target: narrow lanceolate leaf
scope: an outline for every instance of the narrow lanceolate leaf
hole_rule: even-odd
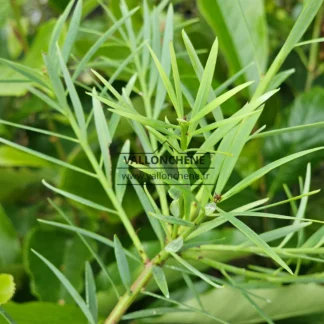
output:
[[[0,124],[2,124],[14,127],[31,131],[43,134],[54,137],[60,138],[77,143],[80,142],[76,139],[68,136],[66,136],[62,134],[56,133],[42,129],[26,126],[22,124],[18,124],[7,121],[0,119]]]
[[[283,71],[278,73],[273,79],[270,83],[266,91],[270,91],[280,87],[280,86],[288,77],[294,73],[295,73],[295,69],[288,69],[290,70]]]
[[[171,254],[177,261],[191,272],[206,282],[212,286],[216,288],[222,288],[222,287],[211,280],[204,274],[202,273],[186,261],[176,254],[175,253],[171,253]]]
[[[43,54],[43,59],[45,63],[50,81],[53,89],[53,91],[59,103],[61,109],[65,111],[66,113],[70,113],[65,91],[63,84],[60,78],[54,63],[53,59],[49,56],[45,54]]]
[[[90,264],[87,261],[86,265],[85,274],[85,283],[86,299],[87,305],[90,311],[95,322],[96,324],[98,321],[98,307],[96,293],[96,286],[94,277],[92,269]]]
[[[199,111],[205,106],[209,93],[214,74],[216,63],[217,56],[218,52],[218,41],[216,38],[213,44],[206,64],[202,77],[195,102],[194,105],[192,114],[192,118],[194,118]]]
[[[167,14],[165,22],[165,27],[163,36],[163,40],[160,61],[161,59],[161,66],[167,77],[169,76],[171,67],[169,51],[169,44],[173,39],[174,19],[174,15],[173,6],[171,3],[168,8]],[[163,106],[165,99],[166,93],[168,90],[165,85],[165,80],[159,79],[157,83],[156,90],[156,94],[154,106],[153,111],[154,109],[153,117],[158,118],[161,110]],[[157,22],[156,22],[158,27],[158,20]]]
[[[155,63],[157,69],[163,82],[165,88],[174,107],[178,107],[176,94],[170,80],[169,79],[168,75],[163,68],[158,58],[152,49],[149,45],[147,45],[153,59]]]
[[[73,224],[71,221],[59,207],[50,199],[48,199],[50,204],[52,205],[52,206],[59,214],[71,227],[75,229],[75,232],[85,246],[97,262],[99,266],[100,266],[102,271],[106,276],[109,282],[110,282],[115,293],[117,298],[119,298],[120,297],[117,289],[116,286],[113,281],[109,272],[101,259],[81,233],[76,230],[77,229]],[[65,224],[61,224],[62,226]]]
[[[182,272],[182,275],[184,280],[190,291],[196,300],[202,310],[204,309],[203,305],[199,296],[199,293],[196,288],[193,282],[190,277],[187,273]]]
[[[273,79],[276,74],[279,70],[282,64],[298,42],[305,32],[313,20],[319,9],[323,3],[323,0],[309,0],[304,2],[303,9],[298,18],[295,24],[283,46],[270,67],[268,71],[264,77],[261,81],[256,91],[253,96],[253,99],[258,97],[265,92],[270,83]]]
[[[182,30],[182,36],[188,55],[194,70],[199,81],[201,82],[203,75],[204,69],[202,65],[195,49],[189,38],[185,32],[186,31]],[[216,120],[220,120],[223,119],[223,115],[220,107],[215,108],[215,116]],[[212,87],[210,87],[208,100],[211,101],[216,98]],[[194,105],[194,101],[191,105],[193,107]]]
[[[233,225],[239,230],[255,244],[261,248],[264,252],[266,254],[270,257],[291,274],[294,274],[288,266],[274,250],[257,234],[249,227],[247,225],[237,218],[229,213],[222,213],[221,215],[223,216]]]
[[[64,286],[81,310],[86,317],[90,324],[96,324],[96,323],[86,303],[77,291],[63,274],[48,260],[40,254],[38,253],[34,250],[32,250],[33,253],[44,262]]]
[[[170,313],[183,313],[194,312],[193,310],[171,307],[160,307],[158,308],[152,308],[144,310],[135,311],[127,314],[122,317],[122,320],[131,320],[143,318],[159,316]]]
[[[89,200],[85,199],[81,197],[68,192],[57,188],[51,185],[44,180],[42,182],[46,187],[55,192],[65,197],[73,200],[86,206],[99,210],[115,214],[119,214],[114,210],[110,209],[103,206],[95,203]]]
[[[43,87],[48,88],[48,85],[44,77],[40,72],[36,70],[20,64],[15,62],[10,61],[2,58],[0,58],[0,63],[2,63],[6,65],[12,69],[16,71],[31,81],[29,82],[34,82]]]
[[[111,173],[111,160],[110,156],[109,147],[111,143],[111,137],[109,132],[107,123],[100,101],[93,96],[93,102],[94,116],[97,134],[102,155],[104,163],[106,175],[107,176],[110,187],[112,186]],[[97,90],[93,89],[93,95],[97,95],[96,91]]]
[[[138,9],[138,7],[132,10],[126,15],[112,25],[96,42],[88,51],[83,57],[79,64],[78,65],[73,75],[72,79],[74,80],[78,77],[89,61],[106,40],[124,24],[126,20],[130,18]]]
[[[173,42],[170,42],[170,53],[172,70],[177,99],[177,106],[175,106],[176,111],[179,118],[183,118],[184,114],[183,109],[183,103],[181,87],[181,82],[178,68],[176,56],[173,44]]]
[[[74,3],[74,1],[70,1],[70,2],[65,9],[63,13],[58,19],[56,23],[52,32],[51,37],[49,43],[49,55],[53,60],[56,56],[56,45],[58,41],[65,23],[71,10]]]
[[[302,130],[309,129],[307,128],[313,129],[317,127],[324,127],[324,122],[315,122],[317,123],[313,123],[302,125],[294,126],[285,128],[277,129],[269,131],[259,133],[250,137],[252,139],[266,137],[268,137],[283,134],[285,134],[289,132],[301,131]]]
[[[81,139],[85,140],[86,136],[86,126],[84,114],[83,109],[81,102],[74,85],[67,67],[64,61],[64,59],[58,46],[57,47],[57,52],[61,68],[64,78],[74,110],[80,131],[81,135]]]
[[[146,117],[139,114],[136,114],[123,111],[114,109],[107,109],[112,112],[120,115],[125,117],[139,122],[143,124],[143,125],[155,127],[166,128],[179,128],[179,126],[171,124],[168,124],[162,121],[155,119]]]
[[[125,253],[121,244],[121,243],[116,235],[114,235],[115,254],[118,268],[121,279],[124,285],[128,292],[130,292],[131,282],[131,278],[129,266]]]
[[[222,196],[222,200],[227,199],[241,191],[260,178],[272,170],[280,166],[293,160],[308,154],[324,149],[324,147],[318,147],[320,148],[316,148],[302,151],[288,156],[280,159],[269,164],[254,172],[233,187]]]
[[[153,266],[152,272],[155,280],[162,293],[163,293],[166,298],[168,298],[170,297],[169,292],[167,281],[164,273],[162,268],[158,266]]]
[[[118,160],[116,168],[115,179],[115,190],[118,201],[119,200],[121,204],[126,190],[126,186],[128,178],[127,179],[128,169],[128,164],[127,162],[129,157],[130,147],[130,141],[126,140],[119,154]]]
[[[195,227],[195,224],[191,222],[178,218],[171,216],[167,216],[159,214],[154,213],[150,213],[151,216],[161,220],[162,221],[172,224],[174,224],[189,227]]]
[[[223,103],[239,92],[254,82],[250,81],[236,87],[221,95],[205,106],[200,109],[190,120],[190,124],[198,121],[203,117],[214,110],[215,109]]]
[[[79,30],[82,13],[82,7],[83,1],[81,0],[77,0],[77,4],[74,10],[69,27],[64,43],[62,51],[62,55],[65,63],[67,62],[72,48],[75,42],[76,37]]]
[[[0,274],[0,305],[3,304],[7,303],[13,296],[15,291],[15,285],[13,276],[9,274]]]
[[[30,92],[39,98],[43,101],[50,107],[58,111],[62,114],[66,114],[66,112],[60,108],[60,107],[57,102],[56,102],[47,95],[41,91],[33,87],[29,86],[27,86],[28,91]]]
[[[26,147],[7,140],[0,138],[0,143],[2,143],[17,149],[23,152],[33,155],[42,159],[53,163],[64,167],[87,175],[95,178],[98,176],[97,175],[86,170],[85,170],[73,165],[60,160],[49,156],[39,152],[33,150]]]
[[[17,324],[11,317],[4,308],[0,305],[0,318],[3,317],[6,321],[6,323],[13,324]]]
[[[115,248],[114,247],[114,242],[102,236],[90,231],[77,227],[73,225],[67,225],[57,222],[48,221],[40,219],[38,219],[38,222],[45,224],[62,229],[74,232],[75,233],[79,233],[83,235],[81,236],[85,236],[95,240],[109,247]],[[126,250],[125,249],[125,254],[137,262],[141,262],[139,258],[130,252]]]
[[[310,163],[308,163],[307,168],[305,180],[302,194],[305,195],[301,200],[300,203],[296,216],[296,219],[293,224],[296,225],[300,224],[304,217],[308,200],[308,198],[307,194],[308,194],[310,190],[311,176],[311,167]],[[290,233],[290,234],[286,236],[279,246],[283,248],[292,237],[294,233]],[[299,231],[298,234],[298,244],[299,246],[304,242],[301,242],[302,235],[303,231]]]
[[[206,141],[202,144],[201,149],[203,150],[207,150],[214,146],[220,140],[238,123],[234,121],[231,123],[220,128],[215,130],[210,137],[206,139]],[[259,107],[277,92],[279,91],[279,89],[275,89],[277,90],[270,91],[259,97],[247,104],[241,109],[232,116],[233,117],[241,116],[244,114],[255,111],[258,107]]]
[[[143,189],[140,185],[137,180],[132,177],[131,176],[130,180],[139,199],[144,209],[150,223],[154,231],[160,242],[161,246],[161,248],[164,244],[164,236],[163,231],[160,224],[158,220],[149,216],[149,212],[154,212],[154,208],[151,203],[149,198],[145,193]]]

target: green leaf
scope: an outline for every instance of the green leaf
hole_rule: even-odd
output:
[[[200,149],[203,150],[208,150],[212,148],[219,141],[233,128],[234,128],[238,121],[233,120],[233,123],[231,123],[220,128],[215,130],[209,138],[207,138],[205,142],[201,145]],[[249,113],[254,111],[270,98],[277,92],[278,92],[278,89],[271,91],[268,92],[256,99],[247,104],[241,109],[233,115],[232,116],[232,117],[236,117],[241,116],[244,114]]]
[[[80,239],[86,248],[94,258],[96,260],[102,271],[106,276],[112,287],[115,293],[117,298],[119,298],[119,294],[115,284],[112,279],[110,274],[106,268],[102,260],[101,259],[84,237],[82,236],[81,232],[78,232],[73,224],[70,220],[65,214],[53,201],[49,199],[49,201],[52,206],[59,214],[73,229],[74,226],[74,231]]]
[[[174,82],[176,92],[177,102],[177,106],[175,106],[175,108],[177,112],[178,118],[183,118],[184,114],[183,107],[183,103],[181,87],[181,83],[177,61],[175,52],[172,40],[169,45],[170,49],[170,53],[172,69]]]
[[[98,99],[92,97],[93,101],[93,105],[95,122],[96,127],[97,135],[99,142],[100,148],[104,163],[106,176],[108,179],[109,186],[112,187],[111,160],[109,147],[111,143],[111,138],[108,127],[106,119],[101,105]],[[97,95],[95,89],[93,89],[93,95]]]
[[[169,5],[165,22],[165,28],[164,30],[162,47],[160,59],[161,63],[161,69],[158,68],[160,73],[161,79],[158,79],[155,91],[156,94],[153,111],[153,117],[158,118],[163,106],[165,100],[166,92],[170,95],[169,89],[167,88],[164,77],[162,77],[161,70],[165,71],[166,78],[170,78],[169,77],[171,66],[169,48],[169,43],[173,40],[174,24],[174,15],[173,6],[171,2]],[[160,37],[160,32],[158,29],[157,39],[155,40],[161,42]],[[158,21],[154,22],[156,27],[160,26],[159,25],[159,19],[157,16],[157,20]],[[157,66],[157,60],[153,57],[153,58]],[[173,99],[173,93],[171,99],[174,106]],[[152,55],[152,51],[150,50],[150,51]]]
[[[19,323],[30,324],[42,324],[46,323],[57,324],[67,323],[74,324],[85,324],[87,323],[86,319],[83,314],[78,308],[73,305],[60,305],[56,303],[41,302],[37,302],[33,302],[19,303],[9,303],[3,306],[6,312],[13,315],[16,322],[11,322],[11,324]],[[2,324],[1,319],[0,320],[1,324]]]
[[[202,78],[204,73],[204,69],[200,61],[196,51],[189,38],[185,32],[186,31],[182,30],[182,36],[187,52],[193,68],[200,83],[201,81],[202,83]],[[223,116],[222,111],[220,107],[215,108],[215,116],[217,120],[219,120],[223,119]],[[216,97],[215,95],[212,87],[210,87],[208,100],[211,101],[215,99]],[[188,102],[192,101],[192,104],[189,104],[193,107],[194,106],[193,97],[192,100],[188,100],[188,95],[187,98]]]
[[[11,61],[0,58],[0,62],[6,65],[12,69],[16,71],[25,77],[32,82],[34,82],[43,87],[48,88],[48,85],[43,75],[37,70]]]
[[[161,248],[164,244],[164,234],[160,224],[158,220],[149,216],[150,211],[151,212],[155,212],[154,208],[151,203],[150,200],[145,193],[143,189],[140,185],[137,180],[132,177],[131,176],[130,180],[137,195],[144,209],[150,223],[154,231],[160,242],[161,246]]]
[[[52,58],[44,53],[43,54],[43,59],[45,63],[50,81],[55,95],[57,100],[58,100],[61,110],[65,111],[66,115],[70,113],[70,109],[68,104],[64,87],[62,82],[58,73],[58,68],[55,67],[55,64]]]
[[[164,273],[162,268],[158,266],[153,266],[152,270],[154,278],[157,284],[164,296],[168,298],[170,297],[169,292],[167,281]]]
[[[192,113],[192,120],[195,116],[197,120],[198,119],[202,118],[200,117],[195,115],[199,112],[201,112],[201,110],[206,104],[209,92],[213,78],[215,69],[218,51],[218,39],[216,38],[213,44],[206,64],[203,72],[198,91],[195,101]]]
[[[0,274],[0,305],[7,303],[13,296],[15,292],[15,285],[13,276],[8,274]]]
[[[257,234],[249,227],[244,223],[229,213],[222,213],[223,216],[233,225],[239,230],[254,243],[258,246],[269,256],[281,266],[285,269],[291,274],[294,274],[288,266],[274,250]]]
[[[74,232],[75,233],[79,233],[85,236],[95,240],[109,247],[115,248],[114,247],[114,242],[102,236],[95,233],[75,226],[67,225],[57,222],[48,221],[40,219],[38,219],[39,222],[45,224],[59,228]],[[140,259],[136,256],[127,250],[124,250],[126,255],[138,262],[140,262]]]
[[[263,153],[266,161],[274,161],[282,157],[282,152],[286,152],[287,155],[320,146],[324,146],[324,131],[323,127],[324,113],[322,107],[324,103],[324,90],[320,88],[314,88],[308,92],[300,95],[296,98],[289,109],[283,109],[288,112],[283,118],[274,125],[274,129],[260,134],[261,138],[265,135],[264,142],[264,148]],[[283,183],[291,184],[296,178],[296,174],[303,174],[307,163],[311,162],[314,167],[323,159],[324,152],[322,151],[291,162],[289,165],[283,165],[278,172],[270,174],[268,179],[271,184],[271,190],[274,192],[280,189]],[[307,106],[307,111],[303,108]]]
[[[122,281],[125,287],[130,294],[131,282],[131,276],[128,262],[122,246],[121,243],[116,235],[114,235],[115,255],[119,272]]]
[[[65,287],[81,310],[91,324],[96,324],[90,311],[87,306],[85,302],[76,290],[65,276],[49,261],[40,254],[34,250],[32,250],[33,253],[45,263]]]
[[[151,216],[161,220],[162,221],[172,224],[174,224],[189,227],[195,227],[195,224],[191,222],[178,218],[172,216],[168,216],[155,213],[151,212],[150,215]]]
[[[258,296],[257,303],[262,310],[276,323],[280,323],[286,318],[285,322],[293,316],[300,316],[322,312],[322,306],[324,302],[324,288],[320,285],[311,283],[309,284],[304,284],[288,285],[280,287],[267,287],[257,288],[253,287],[249,288],[249,292]],[[252,304],[242,295],[240,291],[232,287],[225,287],[222,289],[214,289],[199,295],[206,311],[228,323],[260,323],[265,321]],[[156,320],[152,318],[149,323],[176,323],[180,322],[186,324],[204,323],[205,324],[214,324],[215,321],[197,313],[191,313],[189,317],[182,314],[166,314]],[[199,307],[198,303],[193,297],[185,303],[192,307]],[[300,322],[292,318],[291,324],[321,323],[321,319],[318,323],[306,320]],[[224,312],[224,309],[228,308],[230,303],[235,311]]]
[[[98,321],[98,308],[96,292],[96,285],[92,269],[90,264],[87,261],[86,265],[85,276],[85,281],[86,299],[87,305],[91,313],[95,323],[99,322]]]
[[[318,128],[324,127],[324,122],[318,122],[314,123],[308,124],[303,125],[295,126],[284,128],[277,129],[269,131],[258,133],[258,134],[254,136],[253,134],[251,137],[251,139],[267,137],[278,135],[286,134],[290,132],[302,131],[305,130],[310,129],[312,130],[318,127],[320,127]]]
[[[191,272],[215,288],[224,288],[211,280],[204,274],[198,270],[193,266],[176,254],[175,253],[171,253],[171,254],[177,261]]]
[[[65,63],[67,62],[72,48],[74,44],[79,30],[81,19],[82,13],[82,9],[83,1],[81,0],[77,0],[77,4],[76,5],[72,16],[67,34],[65,39],[64,44],[62,51],[62,55]]]
[[[68,192],[54,187],[49,184],[44,180],[42,182],[46,187],[55,192],[65,197],[73,200],[79,203],[92,208],[103,211],[111,213],[117,214],[117,212],[104,206],[97,204],[89,200],[85,199],[81,197]]]
[[[0,138],[0,143],[2,143],[10,146],[21,151],[37,157],[46,161],[52,162],[53,163],[64,167],[87,175],[93,177],[97,177],[95,174],[78,167],[60,160],[49,156],[39,152],[33,150],[26,147],[7,140],[2,138]]]
[[[286,157],[280,159],[265,166],[261,168],[242,180],[223,195],[222,198],[224,200],[238,193],[258,179],[260,178],[272,170],[288,162],[308,154],[324,149],[324,147],[321,147],[317,148],[303,151],[298,153],[292,154]]]
[[[178,107],[178,103],[176,94],[174,89],[169,79],[168,75],[164,69],[158,58],[152,49],[149,45],[147,45],[151,55],[155,63],[157,69],[159,73],[161,79],[167,92],[172,103],[174,107]],[[156,110],[159,112],[161,109],[161,107],[157,107],[160,109]]]
[[[321,6],[324,0],[307,0],[304,4],[303,9],[299,16],[290,33],[283,46],[268,70],[266,74],[263,78],[254,94],[252,99],[256,98],[263,94],[269,86],[272,81],[274,77],[289,54],[298,42],[305,32],[311,23]]]
[[[159,295],[149,292],[143,292],[143,294],[148,296],[156,298],[165,302],[167,302],[181,307],[181,309],[183,309],[197,313],[202,315],[205,317],[208,317],[212,319],[213,321],[214,324],[215,322],[215,321],[223,324],[227,324],[229,323],[225,322],[219,318],[218,318],[207,312],[180,302],[178,302],[175,300],[169,299]],[[205,319],[207,318],[204,318],[204,320],[202,320],[202,323],[205,323]],[[192,314],[191,313],[189,317],[191,317]]]
[[[171,124],[168,124],[162,121],[156,119],[152,119],[141,115],[139,114],[135,114],[119,110],[113,109],[107,109],[112,112],[141,123],[144,125],[148,125],[157,128],[179,128],[179,126]]]
[[[300,204],[296,214],[296,218],[292,224],[296,225],[300,224],[304,217],[308,201],[308,194],[310,190],[311,176],[311,168],[310,163],[308,163],[307,168],[304,185],[303,184],[303,189],[302,193],[305,197],[301,198]],[[279,246],[282,247],[286,245],[288,241],[292,238],[293,234],[294,233],[290,233],[290,234],[286,236]],[[301,242],[302,236],[303,231],[299,231],[298,234],[298,246],[299,246],[304,242]]]
[[[1,120],[0,118],[0,124],[6,125],[14,127],[31,131],[43,134],[54,137],[60,138],[77,143],[80,142],[76,139],[68,136],[66,136],[62,134],[56,133],[49,131],[37,128],[27,126],[19,124],[8,122],[10,121]],[[20,154],[22,154],[21,152]]]
[[[253,92],[266,68],[268,59],[268,35],[265,11],[263,1],[245,0],[230,1],[214,0],[198,0],[198,6],[199,10],[212,28],[219,40],[220,47],[226,59],[232,74],[238,71],[252,62],[256,63],[245,72],[245,80],[255,80],[256,82],[254,86],[249,89]]]
[[[179,251],[182,247],[184,242],[182,237],[180,236],[174,240],[170,242],[165,246],[165,250],[170,253],[172,252],[175,253]]]
[[[204,308],[202,304],[200,299],[199,294],[193,282],[188,274],[183,272],[182,275],[184,280],[190,291],[197,301],[201,309],[203,310]]]
[[[60,107],[57,102],[52,99],[44,93],[33,87],[27,87],[28,91],[30,92],[46,103],[46,104],[59,112],[64,115],[66,115],[66,112],[60,108]]]
[[[60,65],[64,78],[67,88],[69,95],[71,99],[74,110],[78,124],[78,125],[80,129],[81,137],[84,141],[86,138],[86,127],[84,114],[82,105],[80,99],[76,90],[67,67],[64,61],[64,59],[58,46],[57,44],[57,54],[59,59]]]
[[[71,10],[74,3],[74,1],[70,1],[68,5],[66,7],[63,13],[58,19],[52,32],[51,39],[50,37],[49,44],[49,55],[53,60],[53,62],[55,62],[56,52],[56,45],[58,42],[61,33],[65,23]]]
[[[134,8],[126,15],[112,25],[89,49],[84,55],[82,59],[77,66],[72,78],[74,80],[76,80],[87,64],[100,47],[106,42],[108,38],[112,36],[112,34],[118,30],[125,22],[128,19],[138,10],[138,8]]]
[[[215,99],[205,106],[201,106],[199,111],[195,114],[192,115],[192,117],[189,122],[194,123],[198,121],[203,117],[214,110],[215,109],[223,103],[242,90],[254,82],[252,80],[251,82],[247,82],[232,89],[222,95],[221,95]]]
[[[161,307],[159,308],[151,308],[149,309],[132,312],[127,314],[122,317],[122,320],[128,320],[144,318],[149,317],[153,317],[163,315],[169,313],[181,313],[194,312],[191,310],[187,309],[183,309],[172,307]]]
[[[291,75],[295,73],[295,69],[288,69],[290,70],[283,71],[278,73],[273,79],[270,83],[266,91],[270,91],[276,89]]]
[[[0,252],[0,269],[6,269],[6,267],[19,262],[20,254],[20,249],[21,251],[18,235],[10,219],[6,214],[4,210],[0,204],[0,245],[2,248]]]
[[[126,189],[126,185],[128,180],[127,176],[128,170],[128,164],[127,162],[129,157],[130,147],[130,141],[126,140],[121,150],[118,154],[118,159],[115,174],[115,190],[117,198],[121,204],[123,199]]]

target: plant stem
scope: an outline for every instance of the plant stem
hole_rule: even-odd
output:
[[[158,254],[154,259],[146,264],[144,269],[135,281],[131,287],[131,292],[130,294],[127,292],[121,297],[113,310],[103,324],[113,324],[118,323],[121,318],[130,306],[135,300],[141,291],[146,285],[152,277],[152,269],[154,265],[157,265],[163,262],[167,259],[169,255],[167,252],[163,251]]]
[[[308,64],[307,68],[308,70],[307,78],[305,87],[305,91],[308,91],[311,87],[314,80],[316,76],[316,66],[318,54],[319,43],[315,42],[316,43],[311,43],[310,48],[310,52]],[[321,26],[323,18],[323,6],[319,11],[316,17],[315,21],[312,35],[312,39],[315,39],[319,37],[321,32]]]
[[[99,181],[107,194],[113,205],[119,214],[119,216],[124,226],[133,242],[134,245],[142,259],[145,264],[147,262],[148,258],[144,250],[143,246],[136,233],[130,221],[112,189],[109,185],[108,181],[105,175],[93,153],[88,144],[83,142],[81,145],[96,173]]]
[[[119,213],[119,216],[133,243],[144,263],[145,263],[149,260],[146,254],[142,244],[131,223],[124,210],[122,206],[118,200],[113,190],[109,184],[107,177],[101,168],[100,165],[92,151],[86,139],[83,139],[78,125],[73,114],[69,112],[68,116],[71,126],[79,140],[82,148],[93,168],[96,174],[98,179],[117,212]]]

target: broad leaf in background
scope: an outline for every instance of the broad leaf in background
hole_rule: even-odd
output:
[[[91,259],[91,254],[77,236],[71,236],[61,231],[51,230],[44,230],[40,228],[33,231],[27,240],[25,248],[25,259],[28,270],[32,280],[32,290],[34,294],[38,296],[44,301],[50,301],[54,302],[63,301],[68,303],[72,301],[70,296],[49,268],[35,255],[30,250],[34,249],[47,258],[64,274],[75,288],[79,291],[83,288],[84,277],[83,274],[85,262]]]
[[[260,296],[256,301],[259,306],[272,320],[288,318],[293,314],[297,316],[305,315],[319,312],[323,310],[324,296],[324,288],[319,285],[313,284],[299,284],[299,285],[279,287],[278,288],[250,289],[249,291]],[[226,287],[222,289],[215,289],[200,296],[202,302],[206,311],[219,318],[230,323],[240,324],[241,323],[262,323],[263,321],[258,312],[238,290]],[[166,314],[156,319],[151,318],[147,321],[150,323],[197,323],[212,324],[216,321],[197,313],[191,313],[190,316],[184,316],[180,313]],[[195,298],[185,302],[190,306],[199,307]]]
[[[57,304],[52,303],[40,302],[31,302],[22,304],[8,303],[2,307],[10,314],[12,314],[13,319],[18,323],[25,324],[42,324],[46,323],[57,324],[67,323],[72,324],[86,324],[87,322],[81,311],[77,307],[73,305],[66,305],[62,306]],[[0,317],[0,324],[9,324],[6,320]]]
[[[266,161],[273,161],[281,157],[283,152],[287,155],[323,145],[324,143],[324,128],[310,128],[304,130],[289,132],[265,138],[264,145],[264,153]],[[295,101],[290,109],[286,109],[286,115],[279,120],[275,126],[275,129],[319,122],[324,120],[324,112],[323,108],[324,102],[324,90],[319,88],[315,88],[309,92],[301,95]],[[324,154],[321,150],[303,158],[290,162],[289,165],[284,166],[272,173],[273,177],[271,179],[273,192],[284,183],[288,183],[296,179],[296,175],[303,174],[307,162],[312,162],[313,167],[323,158]]]
[[[198,6],[200,11],[215,33],[218,38],[221,50],[225,57],[229,66],[231,74],[234,74],[252,62],[256,64],[251,65],[245,72],[245,80],[250,81],[255,80],[256,82],[250,86],[250,94],[255,89],[261,76],[266,70],[268,58],[268,34],[264,6],[263,1],[247,0],[224,1],[222,0],[198,0]]]
[[[7,267],[18,262],[20,255],[20,246],[17,234],[14,227],[9,218],[5,213],[5,212],[0,204],[0,248],[1,246],[0,253],[0,271],[6,271]]]

